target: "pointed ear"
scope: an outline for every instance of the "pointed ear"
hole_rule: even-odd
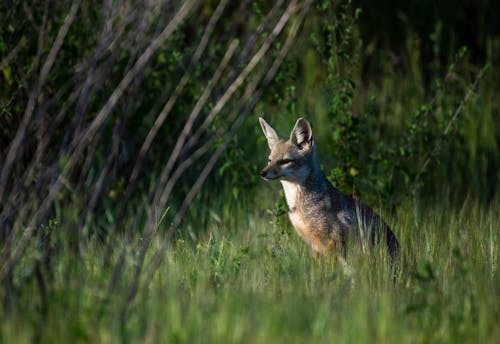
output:
[[[301,149],[305,148],[304,147],[312,145],[312,130],[310,125],[308,121],[303,118],[299,118],[296,123],[291,133],[290,139],[292,143],[299,147]]]
[[[259,121],[261,125],[263,132],[267,139],[268,144],[270,149],[274,149],[273,148],[279,140],[278,134],[276,132],[262,117],[259,117]]]

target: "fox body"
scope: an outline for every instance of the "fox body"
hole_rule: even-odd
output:
[[[314,254],[328,255],[339,249],[345,257],[347,249],[347,242],[352,238],[360,239],[372,246],[381,238],[385,239],[389,254],[393,259],[398,255],[399,245],[394,235],[390,229],[372,209],[334,188],[323,174],[316,156],[316,147],[312,137],[312,130],[310,124],[303,118],[298,119],[292,131],[289,139],[285,140],[280,138],[276,132],[263,118],[259,118],[262,128],[270,149],[270,153],[267,166],[261,171],[261,177],[267,180],[280,180],[283,187],[289,211],[289,217],[292,224],[303,240],[310,244]]]

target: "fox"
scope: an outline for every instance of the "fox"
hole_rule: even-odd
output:
[[[288,216],[295,230],[304,241],[311,246],[313,256],[331,256],[341,252],[343,259],[347,259],[347,251],[348,241],[354,238],[356,242],[368,242],[371,249],[383,238],[391,261],[397,261],[399,256],[399,243],[391,229],[374,210],[357,200],[333,187],[322,171],[316,155],[316,145],[313,139],[311,124],[304,118],[298,118],[288,139],[280,138],[277,132],[260,116],[259,121],[270,150],[267,164],[259,174],[265,181],[279,180],[283,188],[288,208]]]

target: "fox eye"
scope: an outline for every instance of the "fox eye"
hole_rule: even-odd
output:
[[[287,164],[294,163],[294,160],[290,159],[281,159],[283,160],[279,160],[278,163],[279,165],[283,165]]]

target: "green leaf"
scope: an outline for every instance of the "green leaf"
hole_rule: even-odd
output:
[[[11,86],[13,82],[12,74],[12,70],[10,66],[5,66],[2,71],[4,76],[5,80],[9,86]]]

